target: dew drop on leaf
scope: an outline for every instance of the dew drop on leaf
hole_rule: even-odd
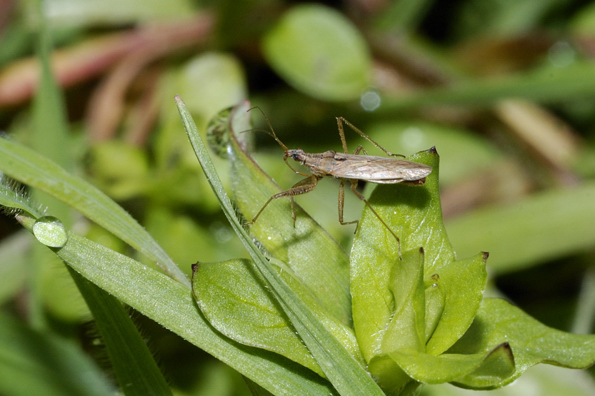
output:
[[[63,224],[59,219],[51,216],[45,216],[38,219],[33,226],[33,233],[39,242],[49,247],[61,248],[66,244],[68,237]]]

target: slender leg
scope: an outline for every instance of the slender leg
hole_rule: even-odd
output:
[[[245,225],[250,226],[254,224],[260,215],[269,204],[272,200],[284,197],[290,197],[292,204],[292,217],[295,223],[296,217],[294,207],[293,197],[299,195],[307,193],[313,190],[317,185],[319,178],[314,175],[310,175],[309,177],[300,181],[293,186],[289,189],[285,191],[276,194],[269,198],[269,199],[250,222],[245,223]]]
[[[338,207],[339,213],[339,220],[340,224],[344,225],[358,223],[360,222],[357,220],[346,222],[344,220],[344,186],[345,180],[341,178],[339,189]],[[357,231],[357,226],[356,229]]]
[[[362,152],[365,154],[363,155],[367,155],[367,153],[365,149],[364,150],[363,146],[358,146],[358,148],[354,151],[354,155],[358,155],[361,151]]]
[[[288,158],[287,156],[284,156],[284,161],[289,168],[295,173],[306,177],[310,177],[312,175],[307,174],[297,170],[291,166],[291,165],[288,161],[287,162]]]
[[[394,232],[390,228],[380,216],[372,207],[362,194],[357,191],[357,181],[353,180],[351,182],[351,189],[354,194],[367,205],[367,206],[374,214],[378,219],[386,228],[393,236],[396,240],[398,245],[398,250],[399,258],[401,258],[401,247],[400,240]]]
[[[337,117],[336,120],[337,120],[338,128],[343,149],[345,154],[348,154],[348,149],[344,132],[343,124],[344,118],[340,117]],[[350,125],[349,123],[346,124]]]
[[[384,152],[389,156],[393,156],[404,157],[403,155],[397,154],[393,154],[381,146],[370,137],[362,131],[356,127],[344,118],[342,117],[337,117],[338,127],[343,146],[346,154],[347,152],[347,147],[344,132],[343,123],[349,126],[351,129],[370,142],[375,146]]]

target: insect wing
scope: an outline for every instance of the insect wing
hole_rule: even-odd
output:
[[[429,166],[405,160],[375,156],[344,154],[337,154],[332,171],[332,176],[338,178],[363,180],[381,184],[393,184],[408,181],[415,181],[420,180],[428,176],[433,169]]]

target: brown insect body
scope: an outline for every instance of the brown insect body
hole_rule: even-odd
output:
[[[283,158],[287,165],[296,173],[306,177],[287,190],[278,193],[269,198],[260,210],[247,225],[252,225],[272,200],[284,197],[290,198],[292,208],[292,219],[296,220],[293,197],[307,193],[315,189],[320,179],[329,176],[340,180],[338,212],[341,225],[358,223],[358,220],[343,222],[344,200],[344,186],[345,180],[349,180],[352,192],[361,200],[362,200],[394,237],[397,241],[400,258],[400,240],[396,235],[357,189],[358,180],[382,184],[390,184],[403,183],[415,185],[424,184],[426,177],[433,171],[430,166],[396,158],[367,135],[341,117],[337,118],[338,127],[344,153],[338,153],[332,150],[321,153],[307,153],[301,149],[288,149],[277,137],[269,121],[265,116],[267,122],[271,130],[271,135],[281,146],[284,150]],[[352,129],[387,154],[388,157],[368,156],[363,147],[359,146],[352,155],[348,153],[343,127],[343,122]],[[287,162],[288,158],[292,159],[311,170],[310,175],[296,170]],[[358,155],[363,151],[365,155]]]
[[[401,159],[364,155],[338,153],[331,150],[321,153],[306,154],[302,149],[288,150],[288,157],[309,168],[314,175],[322,177],[329,176],[337,179],[360,180],[381,184],[393,184],[405,182],[416,182],[413,184],[422,184],[433,169],[429,166]]]

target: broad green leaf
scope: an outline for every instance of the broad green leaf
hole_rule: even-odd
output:
[[[488,255],[484,252],[473,257],[463,260],[454,261],[438,269],[433,273],[439,280],[439,284],[444,297],[444,301],[438,323],[427,344],[426,349],[428,353],[436,355],[445,351],[453,345],[467,330],[473,321],[482,300],[487,280],[486,263]]]
[[[254,268],[248,260],[231,260],[226,262],[212,263],[199,263],[195,265],[192,278],[193,286],[193,293],[199,307],[211,325],[226,336],[243,344],[265,349],[278,353],[314,371],[323,376],[323,372],[298,336],[271,293],[268,293],[259,280]]]
[[[385,354],[380,355],[376,355],[369,361],[368,370],[387,395],[391,395],[408,396],[407,388],[412,391],[416,389],[420,382],[415,381],[399,367],[395,360]]]
[[[595,335],[579,335],[568,333],[545,326],[516,307],[501,299],[488,298],[483,300],[474,322],[467,332],[448,352],[453,353],[468,354],[483,353],[503,343],[508,343],[514,355],[515,369],[512,375],[496,383],[485,384],[482,377],[470,377],[463,381],[457,381],[460,386],[478,388],[491,388],[503,386],[513,381],[529,368],[539,363],[547,363],[572,368],[585,368],[595,363]]]
[[[105,376],[92,360],[71,342],[46,332],[41,333],[30,329],[4,313],[0,313],[0,393],[4,395],[24,396],[33,395],[62,396],[62,395],[101,396],[113,394],[113,390]]]
[[[247,233],[241,226],[231,202],[226,194],[205,146],[199,136],[197,128],[184,104],[178,95],[176,101],[185,129],[209,182],[219,201],[223,210],[231,225],[253,260],[256,267],[266,281],[266,285],[274,294],[277,300],[313,356],[335,388],[339,393],[347,395],[381,395],[382,391],[369,376],[360,364],[356,361],[336,338],[331,335],[322,323],[318,320],[310,309],[291,290],[278,275]]]
[[[189,285],[189,281],[177,266],[145,230],[125,210],[96,188],[83,180],[70,174],[55,163],[30,149],[7,139],[0,139],[0,170],[16,180],[45,192],[59,199],[69,205],[100,225],[104,227],[162,266],[164,270],[180,282]]]
[[[271,294],[263,288],[263,280],[249,260],[231,260],[223,263],[200,263],[196,265],[193,274],[193,292],[198,304],[205,316],[213,326],[227,336],[241,343],[273,351],[312,369],[323,376],[323,373],[297,335],[295,330]],[[285,266],[276,259],[278,273],[292,289],[308,306],[333,335],[348,349],[353,356],[362,361],[354,334],[351,330],[328,314],[308,288]]]
[[[369,82],[369,75],[371,63],[367,46],[363,38],[351,22],[338,12],[322,5],[310,4],[297,6],[289,10],[265,36],[263,40],[263,52],[271,66],[295,88],[314,97],[325,100],[344,101],[358,98]]]
[[[432,278],[433,283],[428,286],[425,291],[425,300],[426,304],[425,311],[426,324],[425,331],[425,340],[427,341],[433,334],[444,312],[445,300],[445,295],[439,283],[440,277],[435,274]]]
[[[399,247],[395,239],[372,212],[365,208],[360,221],[359,228],[354,240],[351,255],[351,292],[353,300],[353,315],[354,325],[360,346],[367,361],[377,354],[381,353],[381,336],[394,312],[394,300],[389,286],[392,267],[399,257]],[[434,151],[414,155],[408,159],[433,166],[433,170],[423,186],[390,185],[377,187],[370,198],[370,203],[383,220],[400,238],[402,251],[424,248],[424,280],[429,284],[428,278],[435,272],[432,268],[455,259],[442,225],[440,203],[438,192],[438,158]]]
[[[486,353],[468,354],[444,354],[436,356],[412,350],[403,349],[388,353],[410,377],[421,382],[431,384],[436,384],[455,381],[462,378],[474,378],[477,382],[482,381],[486,385],[507,379],[514,371],[514,359],[508,346],[504,344],[497,347],[493,350]]]
[[[427,352],[435,355],[445,351],[461,337],[471,324],[481,301],[487,277],[485,270],[485,257],[481,254],[469,259],[457,261],[443,226],[438,186],[438,158],[434,150],[417,154],[407,159],[432,166],[433,170],[423,186],[381,185],[376,188],[370,198],[370,203],[385,222],[400,238],[402,251],[424,247],[424,281],[427,289],[436,283],[443,295],[433,299],[435,306],[426,306],[430,321],[426,325],[426,334],[434,329],[427,344]],[[398,258],[398,246],[394,238],[369,210],[364,209],[360,226],[352,248],[352,268],[351,279],[353,302],[354,325],[362,351],[368,362],[374,355],[383,353],[381,337],[394,312],[395,302],[389,288],[391,266]]]
[[[387,353],[402,349],[415,350],[421,352],[425,351],[425,325],[425,290],[423,278],[423,249],[414,249],[403,254],[403,260],[396,260],[391,271],[390,280],[390,289],[394,297],[394,313],[383,335],[381,347],[381,353]]]
[[[200,115],[206,121],[217,114],[223,108],[232,106],[247,98],[247,88],[246,77],[239,59],[230,54],[215,52],[205,52],[187,61],[177,76],[177,93],[185,98],[185,102],[191,112],[196,115]],[[196,87],[201,87],[197,91]]]
[[[498,386],[509,377],[514,374],[515,366],[514,356],[508,343],[503,343],[489,353],[481,365],[474,371],[462,378],[451,382],[463,385],[466,384],[473,384],[475,388],[484,388],[494,386]]]
[[[296,205],[296,220],[294,225],[291,213],[291,204],[288,197],[271,201],[254,224],[250,228],[250,232],[271,255],[287,264],[303,283],[307,285],[325,308],[344,324],[351,325],[351,298],[349,290],[349,265],[347,255],[337,243],[313,220]],[[279,193],[281,189],[258,166],[251,157],[241,150],[236,136],[244,131],[232,126],[231,144],[229,152],[232,186],[236,205],[246,219],[251,220],[273,194]],[[250,113],[246,113],[248,106],[244,105],[235,109],[231,115],[235,124],[246,126],[249,122]],[[280,154],[279,162],[281,167],[285,165]]]
[[[571,253],[591,248],[595,243],[595,234],[592,227],[595,222],[595,206],[592,201],[595,194],[595,183],[590,182],[576,187],[548,191],[536,194],[514,203],[478,209],[448,221],[447,228],[455,249],[463,256],[472,254],[479,249],[490,252],[490,269],[498,273],[512,271],[564,256]],[[479,231],[489,226],[489,233]]]

